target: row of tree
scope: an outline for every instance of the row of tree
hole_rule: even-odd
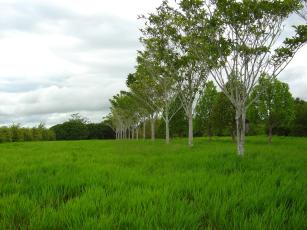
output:
[[[276,79],[270,80],[264,76],[260,80],[253,93],[257,98],[248,111],[246,120],[247,128],[246,132],[251,135],[255,135],[267,133],[268,135],[268,142],[271,143],[272,137],[273,134],[284,135],[307,136],[307,102],[299,99],[294,99],[290,93],[288,85]],[[209,81],[206,85],[203,93],[196,107],[195,121],[196,135],[208,135],[209,137],[213,135],[230,135],[235,139],[235,109],[227,98],[222,92],[218,92],[212,81]]]
[[[0,143],[3,142],[10,142],[31,141],[49,141],[54,140],[56,139],[55,134],[52,130],[48,129],[42,123],[37,126],[38,127],[28,128],[22,127],[18,124],[14,124],[8,127],[4,126],[5,127],[0,127]]]
[[[151,128],[151,139],[155,139],[155,123],[158,119],[162,119],[165,125],[165,139],[169,144],[170,134],[170,122],[181,109],[184,111],[188,126],[188,145],[193,146],[193,119],[210,124],[206,117],[210,117],[210,110],[196,106],[207,100],[210,96],[203,91],[207,87],[213,87],[214,83],[207,83],[210,76],[233,106],[229,111],[220,111],[220,120],[226,115],[233,115],[238,154],[243,156],[248,112],[252,105],[257,109],[259,119],[271,119],[268,110],[266,115],[262,112],[267,105],[262,104],[261,92],[268,89],[258,86],[262,83],[275,81],[276,77],[289,63],[297,51],[307,42],[307,28],[306,24],[294,26],[296,33],[293,37],[286,38],[281,45],[277,42],[283,29],[283,23],[292,13],[299,12],[306,1],[295,0],[283,1],[262,1],[250,0],[246,1],[224,0],[182,0],[171,5],[165,0],[154,13],[140,17],[145,21],[140,40],[143,45],[143,50],[138,51],[137,64],[134,74],[129,74],[126,82],[129,90],[120,92],[111,99],[111,111],[108,120],[116,132],[117,139],[134,137],[138,138],[142,127],[143,138],[146,133],[146,124],[149,123]],[[271,129],[276,125],[272,123]]]

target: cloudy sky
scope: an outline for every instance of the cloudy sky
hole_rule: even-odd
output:
[[[135,64],[136,50],[141,48],[137,38],[140,36],[139,29],[142,25],[136,16],[154,10],[159,4],[161,0],[124,0],[118,1],[98,0],[0,0],[0,126],[15,122],[27,126],[31,126],[43,122],[50,126],[68,119],[70,114],[78,112],[92,121],[96,122],[109,112],[108,99],[120,90],[125,88],[125,79],[128,73],[132,72]],[[306,66],[307,54],[307,45],[301,49],[287,69],[280,75],[280,79],[288,83],[294,96],[307,99],[307,70]],[[298,17],[293,16],[287,23],[300,22]],[[290,28],[286,25],[286,34],[291,33]]]

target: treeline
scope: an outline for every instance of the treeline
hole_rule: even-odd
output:
[[[238,155],[244,155],[245,133],[259,133],[267,130],[270,142],[273,134],[277,133],[303,135],[305,127],[299,111],[305,102],[294,102],[287,85],[277,80],[277,76],[285,69],[299,49],[307,42],[307,24],[295,25],[295,36],[285,38],[283,43],[278,42],[284,29],[283,24],[291,14],[303,15],[300,12],[305,1],[298,0],[280,1],[242,1],[230,0],[220,1],[198,0],[185,0],[175,1],[171,4],[166,0],[154,12],[140,17],[144,22],[140,39],[143,46],[141,50],[137,52],[135,71],[127,76],[126,84],[128,91],[121,91],[110,99],[111,105],[108,121],[115,131],[117,139],[137,138],[141,135],[146,138],[148,126],[152,141],[160,132],[159,127],[164,125],[164,136],[167,144],[170,140],[170,136],[179,135],[187,135],[189,147],[193,145],[193,137],[196,133],[200,135],[218,135],[231,134],[236,142]],[[219,87],[219,93],[216,89],[215,84]],[[214,83],[208,80],[213,79]]]
[[[98,139],[113,139],[115,138],[115,134],[111,127],[106,124],[105,122],[97,123],[89,123],[86,118],[81,117],[79,114],[73,114],[69,120],[61,124],[58,124],[50,128],[55,134],[57,140],[75,140]]]
[[[4,126],[5,127],[0,127],[0,143],[3,142],[12,142],[33,141],[51,141],[56,139],[55,133],[51,130],[47,128],[42,124],[38,125],[37,127],[29,128],[22,127],[20,124],[14,124],[8,127]]]
[[[86,118],[81,117],[79,114],[73,114],[69,120],[61,124],[58,124],[50,128],[46,128],[44,124],[40,123],[37,127],[29,128],[23,127],[19,124],[14,124],[8,127],[0,127],[0,143],[5,142],[11,142],[34,141],[43,141],[66,140],[76,140],[99,139],[115,139],[115,134],[111,127],[104,122],[98,123],[89,123]]]

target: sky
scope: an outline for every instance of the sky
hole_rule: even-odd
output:
[[[136,63],[136,51],[142,48],[139,42],[140,30],[143,22],[137,19],[138,15],[145,14],[153,11],[162,2],[158,0],[122,0],[118,1],[98,0],[0,0],[0,126],[15,123],[19,123],[24,126],[34,126],[41,122],[49,126],[60,123],[66,120],[74,113],[79,113],[93,122],[99,122],[109,111],[109,99],[120,90],[125,89],[125,81],[128,74],[134,71],[134,67]],[[278,78],[289,84],[293,96],[307,100],[307,46],[304,46],[297,54],[290,64]],[[289,24],[302,23],[298,17],[292,16],[286,23],[284,36],[292,33]]]

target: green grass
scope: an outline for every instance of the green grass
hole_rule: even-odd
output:
[[[273,138],[273,145],[266,145],[266,137],[248,137],[244,159],[236,157],[234,144],[227,138],[217,138],[210,142],[206,139],[195,139],[195,146],[191,149],[187,147],[187,140],[181,139],[175,140],[169,145],[164,144],[163,140],[159,140],[154,143],[147,141],[93,141],[16,143],[0,144],[0,229],[222,229],[306,229],[307,197],[307,138]]]

